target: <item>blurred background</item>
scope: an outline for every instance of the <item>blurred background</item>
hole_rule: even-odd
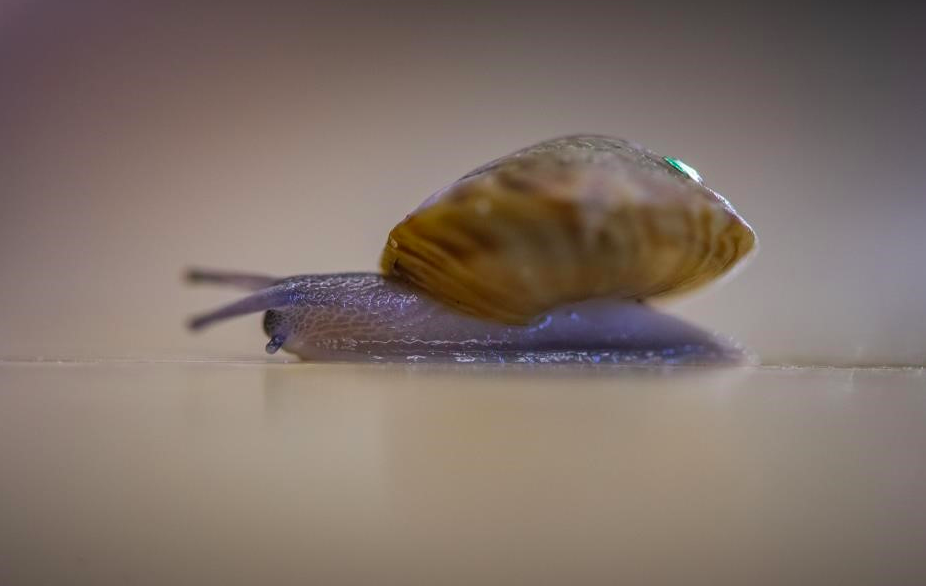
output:
[[[566,133],[591,132],[619,135],[690,163],[752,223],[761,239],[761,253],[736,279],[675,304],[668,310],[736,337],[759,352],[766,363],[926,364],[926,230],[926,114],[926,37],[922,13],[882,3],[861,6],[683,3],[460,3],[450,6],[421,2],[206,2],[3,0],[0,11],[0,356],[91,357],[263,356],[264,341],[256,316],[193,337],[183,329],[185,316],[234,298],[233,291],[188,289],[179,279],[184,267],[194,265],[280,274],[374,269],[388,230],[427,195],[479,164],[535,141]]]

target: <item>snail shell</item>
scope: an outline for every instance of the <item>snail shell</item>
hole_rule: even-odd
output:
[[[678,160],[664,157],[622,139],[596,135],[576,135],[545,141],[493,161],[469,173],[432,196],[391,230],[382,254],[381,269],[386,276],[404,280],[448,304],[473,315],[512,324],[527,324],[533,317],[562,304],[603,296],[640,300],[675,295],[707,284],[730,270],[755,247],[756,234],[725,199],[706,187],[694,170]]]

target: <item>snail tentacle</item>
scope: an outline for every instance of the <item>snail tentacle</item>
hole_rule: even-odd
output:
[[[278,283],[281,279],[268,275],[217,270],[194,268],[189,268],[185,274],[185,280],[190,283],[195,284],[207,283],[211,284],[228,285],[247,290],[256,291],[270,287]]]
[[[216,322],[225,320],[230,318],[287,306],[293,303],[292,289],[284,283],[260,290],[251,295],[213,311],[196,316],[188,321],[188,327],[193,330],[200,330]]]
[[[280,334],[276,334],[271,337],[265,348],[268,354],[273,354],[277,352],[284,344],[286,340],[286,337]]]

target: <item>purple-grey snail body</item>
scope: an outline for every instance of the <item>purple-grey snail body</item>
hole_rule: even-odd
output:
[[[430,197],[390,231],[381,259],[381,273],[346,273],[283,278],[192,269],[190,281],[229,284],[254,291],[250,296],[189,321],[194,330],[237,315],[265,311],[264,328],[270,340],[265,349],[271,353],[281,348],[306,360],[501,362],[613,362],[635,364],[737,363],[751,358],[738,344],[654,310],[645,301],[677,295],[710,282],[727,273],[756,247],[755,233],[726,200],[705,186],[696,171],[678,159],[663,157],[625,140],[597,135],[574,135],[545,141],[485,164]]]

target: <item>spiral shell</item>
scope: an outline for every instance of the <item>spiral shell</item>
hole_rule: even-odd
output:
[[[757,240],[753,231],[725,199],[703,185],[696,172],[680,161],[660,156],[628,141],[604,136],[586,135],[559,138],[536,144],[484,165],[431,196],[391,231],[380,262],[385,275],[409,281],[437,298],[468,313],[513,324],[525,324],[534,316],[561,304],[605,295],[638,300],[674,295],[704,285],[731,270],[754,246]]]

